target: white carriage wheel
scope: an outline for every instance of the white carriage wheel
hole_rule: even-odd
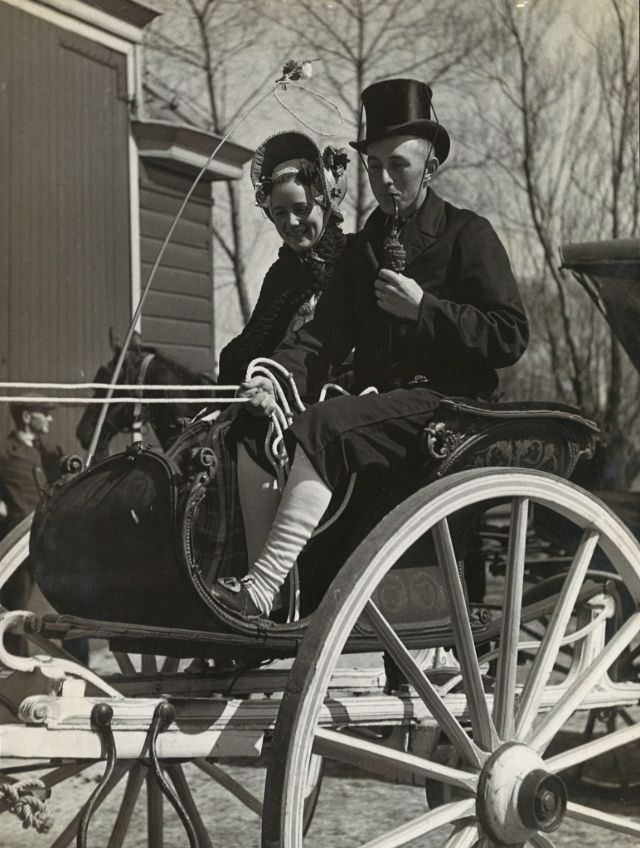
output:
[[[607,507],[582,489],[546,473],[504,469],[479,469],[455,474],[423,488],[392,511],[357,548],[333,582],[312,621],[292,671],[278,719],[267,782],[262,844],[267,848],[302,848],[302,776],[312,751],[343,761],[373,766],[455,787],[452,800],[408,821],[394,823],[384,834],[357,844],[367,848],[394,848],[423,837],[446,825],[453,830],[436,844],[454,848],[518,843],[547,848],[554,845],[552,831],[562,820],[601,827],[624,844],[624,833],[640,838],[640,822],[567,801],[564,784],[556,778],[561,772],[640,739],[640,723],[559,753],[551,753],[548,746],[575,710],[588,708],[590,694],[606,677],[607,670],[640,633],[640,612],[633,612],[614,633],[608,631],[606,647],[586,658],[579,673],[567,678],[563,688],[551,686],[554,663],[569,622],[579,606],[579,597],[593,554],[599,547],[624,583],[637,607],[640,601],[640,549],[634,537]],[[366,620],[458,753],[462,765],[451,767],[414,754],[399,752],[319,725],[319,717],[335,667],[357,622]],[[466,699],[466,717],[457,717],[372,599],[375,589],[402,554],[427,533],[431,533],[445,586]],[[511,502],[511,521],[502,608],[503,614],[496,661],[497,672],[493,693],[487,693],[475,646],[449,523],[456,513],[498,500]],[[538,502],[570,522],[582,535],[535,658],[523,669],[518,662],[529,506]],[[612,704],[640,698],[638,684],[610,684],[606,694]]]
[[[34,514],[30,514],[7,534],[0,542],[0,589],[26,559],[29,553],[29,539],[31,526]]]

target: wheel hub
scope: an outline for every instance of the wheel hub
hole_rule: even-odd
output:
[[[478,815],[488,835],[501,845],[516,845],[527,841],[534,832],[552,832],[560,825],[566,809],[567,795],[563,780],[547,771],[540,756],[527,746],[522,744],[509,743],[498,749],[486,763],[480,777],[478,800]]]

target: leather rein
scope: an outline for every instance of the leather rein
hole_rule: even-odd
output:
[[[143,389],[136,391],[136,397],[138,397],[138,402],[134,405],[131,424],[132,442],[133,444],[142,442],[143,436]],[[147,353],[142,359],[136,380],[136,384],[140,386],[144,385],[148,369],[151,362],[155,358],[155,353]]]

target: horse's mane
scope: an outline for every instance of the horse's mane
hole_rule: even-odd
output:
[[[164,367],[175,375],[178,381],[186,385],[193,384],[211,385],[215,384],[215,380],[212,375],[206,372],[194,370],[182,362],[175,359],[171,359],[158,352],[154,347],[144,345],[138,349],[144,354],[153,353],[155,358],[155,362],[157,366]]]

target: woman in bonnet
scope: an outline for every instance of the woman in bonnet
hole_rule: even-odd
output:
[[[218,381],[222,386],[244,382],[248,365],[257,357],[269,357],[290,331],[295,331],[312,318],[317,300],[331,278],[336,263],[346,244],[340,225],[343,218],[338,208],[346,193],[347,153],[328,146],[322,153],[311,137],[290,130],[272,136],[256,149],[250,172],[257,205],[262,208],[283,240],[277,259],[266,275],[255,307],[245,329],[220,352]],[[236,407],[224,413],[219,431],[219,473],[225,484],[209,491],[209,516],[201,530],[200,559],[211,579],[224,574],[243,574],[262,546],[276,510],[280,494],[275,485],[271,468],[260,467],[252,457],[258,455],[256,444],[264,439],[260,422],[250,416],[238,416]],[[240,515],[251,517],[243,523]]]
[[[256,150],[250,171],[257,205],[263,209],[283,240],[277,259],[266,274],[255,308],[244,330],[220,352],[218,380],[220,384],[235,384],[244,380],[247,367],[254,358],[271,355],[289,331],[298,329],[312,317],[317,299],[331,277],[336,262],[344,247],[346,239],[340,228],[343,218],[338,208],[346,192],[346,176],[347,154],[329,146],[322,152],[311,138],[302,133],[291,131],[277,134],[269,138]]]

